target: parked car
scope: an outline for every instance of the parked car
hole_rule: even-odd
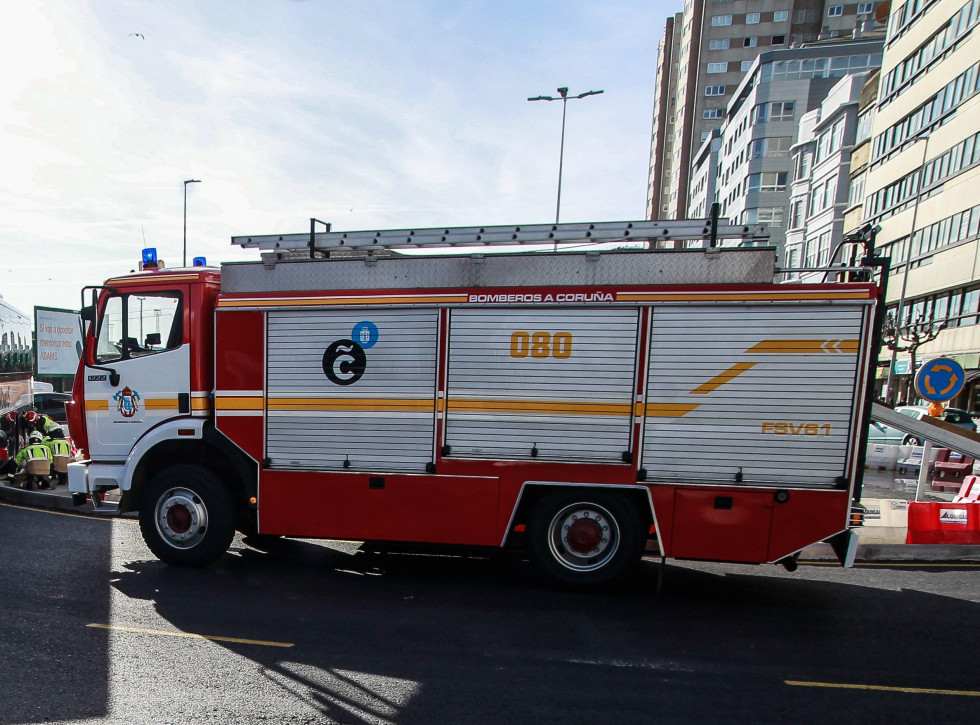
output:
[[[71,395],[66,393],[48,392],[34,393],[34,409],[39,413],[47,415],[53,420],[63,425],[67,425],[67,416],[65,407],[65,403],[72,399]]]
[[[917,437],[873,420],[869,428],[869,444],[922,445],[923,441]],[[977,432],[977,425],[969,412],[961,409],[947,408],[940,419],[948,423],[952,423],[971,432]],[[898,406],[894,410],[917,420],[928,414],[928,408],[924,406]]]

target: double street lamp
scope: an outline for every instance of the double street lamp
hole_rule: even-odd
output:
[[[561,186],[562,178],[563,154],[567,100],[571,100],[580,99],[592,95],[603,94],[603,90],[594,91],[592,90],[573,96],[568,96],[568,87],[557,88],[560,97],[545,96],[541,95],[534,97],[529,97],[527,101],[554,101],[561,100],[563,104],[561,135],[559,168],[557,201],[556,210],[556,225],[559,221],[560,213]]]
[[[187,244],[186,239],[187,217],[187,185],[191,183],[200,183],[201,180],[190,179],[183,182],[184,186],[184,197],[183,220],[183,256],[182,267],[186,267],[186,252]]]

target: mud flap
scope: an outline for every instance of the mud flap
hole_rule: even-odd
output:
[[[843,567],[848,568],[853,566],[856,556],[859,537],[853,530],[848,529],[825,541],[830,544]]]

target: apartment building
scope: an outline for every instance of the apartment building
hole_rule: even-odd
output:
[[[818,268],[850,261],[850,251],[841,249],[844,239],[845,211],[849,206],[851,189],[850,176],[852,152],[859,142],[859,132],[870,137],[870,129],[860,131],[858,122],[860,101],[871,73],[866,72],[846,76],[838,81],[821,104],[801,117],[797,137],[791,151],[792,172],[785,242],[785,264],[792,269]],[[807,278],[807,274],[791,273],[788,279]]]
[[[646,214],[652,219],[686,217],[691,189],[691,165],[695,155],[712,131],[720,128],[726,119],[726,109],[755,57],[766,50],[795,47],[818,39],[857,34],[873,29],[878,2],[847,3],[836,0],[685,0],[682,11],[667,19],[664,34],[659,42]]]
[[[864,183],[864,223],[880,227],[876,237],[880,251],[891,256],[893,270],[887,285],[890,314],[901,335],[916,326],[938,330],[938,336],[915,349],[918,362],[940,356],[952,357],[967,370],[967,388],[952,404],[974,410],[980,406],[980,208],[980,0],[896,0],[891,10]],[[909,352],[884,353],[879,372],[881,391],[891,378],[890,400],[915,398],[910,388],[914,373]]]
[[[755,59],[727,108],[728,117],[722,127],[717,194],[721,216],[737,224],[767,224],[770,228],[770,242],[778,247],[780,264],[793,265],[784,248],[786,223],[790,199],[789,185],[794,175],[792,148],[797,142],[801,117],[819,108],[841,79],[856,74],[865,74],[881,65],[883,41],[878,38],[868,37],[844,42],[819,41],[801,48],[765,51]],[[795,169],[798,176],[809,178],[815,165],[821,168],[820,187],[812,183],[808,195],[807,217],[824,223],[836,209],[843,211],[841,195],[846,193],[847,181],[831,177],[842,172],[832,170],[831,165],[844,149],[844,121],[825,131],[821,122],[816,119],[812,130],[820,135],[811,157],[801,153],[801,160],[813,159],[805,168]],[[828,235],[796,261],[806,264],[829,258],[831,243]],[[839,229],[842,222],[826,222]]]

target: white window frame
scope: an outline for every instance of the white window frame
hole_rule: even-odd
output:
[[[774,11],[773,18],[773,22],[784,22],[789,20],[789,10],[780,10]]]
[[[743,47],[758,47],[758,36],[750,36],[743,39]]]
[[[730,38],[724,38],[722,39],[713,39],[709,40],[709,50],[726,50],[730,48]]]
[[[839,17],[843,16],[843,5],[834,5],[832,6],[828,6],[827,13],[827,17]]]
[[[704,95],[708,97],[717,96],[721,96],[725,95],[726,89],[726,85],[710,85],[705,87]]]
[[[872,13],[874,4],[873,2],[863,2],[857,4],[856,15],[867,15]]]
[[[747,13],[745,17],[745,24],[757,24],[761,22],[761,13],[756,12],[754,13]]]
[[[717,15],[711,17],[711,23],[712,27],[721,27],[733,25],[732,24],[733,15]]]
[[[706,73],[710,74],[727,73],[728,71],[728,62],[716,62],[707,64]]]

